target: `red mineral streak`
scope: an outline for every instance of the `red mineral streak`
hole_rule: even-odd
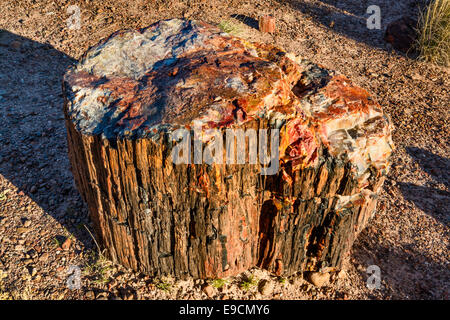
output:
[[[318,152],[317,154],[318,145],[314,133],[311,128],[308,127],[301,118],[298,118],[288,122],[286,126],[287,135],[284,136],[285,138],[280,147],[285,161],[292,161],[293,168],[296,170],[300,167],[304,167],[309,165],[313,165],[318,158]]]
[[[333,104],[326,109],[326,111],[320,112],[315,114],[314,117],[319,119],[324,122],[329,119],[334,119],[345,116],[351,113],[369,113],[371,108],[376,104],[370,101],[369,100],[369,95],[367,91],[354,85],[343,75],[336,75],[331,80],[321,91],[325,96],[333,100]]]

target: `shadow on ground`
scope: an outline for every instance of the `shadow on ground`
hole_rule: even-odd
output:
[[[450,226],[450,192],[433,187],[415,185],[411,183],[398,183],[405,200],[412,202],[425,213],[430,215],[446,226]],[[450,159],[441,157],[421,148],[413,147],[407,147],[406,151],[423,170],[436,182],[443,185],[448,189],[450,186]]]
[[[82,225],[88,223],[87,212],[74,185],[67,154],[66,134],[63,113],[63,100],[61,88],[61,79],[67,68],[74,62],[72,58],[46,44],[39,43],[4,30],[0,30],[0,173],[18,188],[20,192],[30,197],[49,215],[53,217],[71,233],[88,247],[92,247],[92,240]]]
[[[388,1],[384,0],[286,0],[276,0],[283,4],[287,2],[290,6],[305,15],[310,17],[332,31],[343,35],[356,41],[361,42],[373,47],[387,50],[389,47],[383,39],[386,28],[389,23],[405,15],[411,16],[413,18],[417,15],[419,8],[423,6],[423,0]],[[373,11],[368,11],[369,6],[374,5],[380,7],[381,19],[381,29],[368,29],[367,24],[367,20],[373,13]]]
[[[424,149],[415,147],[407,147],[406,150],[409,155],[420,165],[422,169],[432,177],[436,182],[444,184],[448,188],[450,188],[450,159],[439,156],[432,153]]]
[[[450,291],[450,278],[447,264],[434,261],[425,251],[419,252],[414,242],[397,246],[391,246],[382,239],[375,239],[366,228],[360,235],[353,248],[353,256],[357,263],[365,267],[373,264],[379,266],[381,271],[381,277],[384,282],[384,291],[394,299],[449,299]],[[449,173],[450,159],[436,155],[424,149],[415,147],[407,147],[406,151],[411,157],[425,172],[429,174],[433,181],[430,186],[423,186],[401,182],[397,184],[405,200],[410,201],[425,213],[429,215],[445,226],[450,226],[449,206],[450,208],[450,193],[437,187],[448,188],[450,180]],[[435,246],[433,238],[429,243],[431,247]],[[367,279],[368,275],[363,273],[362,278]]]
[[[361,277],[361,281],[367,281],[369,275],[364,272],[369,265],[377,265],[380,269],[380,275],[382,283],[380,289],[373,289],[374,291],[374,298],[376,298],[376,290],[383,290],[383,296],[387,295],[394,299],[449,299],[450,289],[450,277],[445,264],[439,263],[424,255],[415,250],[414,244],[397,247],[390,247],[383,241],[373,241],[372,236],[368,234],[367,228],[359,237],[353,248],[353,256],[357,264],[362,266]]]
[[[251,28],[257,29],[257,30],[259,29],[259,25],[257,20],[248,16],[240,14],[232,14],[231,17],[245,24]]]

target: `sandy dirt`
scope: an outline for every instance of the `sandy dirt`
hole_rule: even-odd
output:
[[[357,0],[251,1],[191,1],[189,6],[183,1],[79,1],[81,29],[70,30],[67,25],[69,1],[12,0],[1,4],[0,12],[0,299],[317,299],[448,299],[450,290],[449,251],[450,162],[449,157],[449,70],[409,58],[394,51],[383,40],[383,31],[388,23],[404,15],[416,16],[420,1]],[[91,235],[87,210],[74,186],[68,160],[62,107],[61,78],[67,67],[78,59],[86,49],[116,30],[146,26],[158,20],[175,17],[201,19],[211,23],[232,25],[232,33],[248,39],[271,43],[346,75],[359,85],[375,95],[396,128],[393,138],[397,148],[392,161],[392,168],[379,201],[377,214],[355,243],[344,270],[332,275],[329,283],[320,288],[311,284],[300,275],[287,278],[279,278],[262,270],[252,269],[236,277],[214,282],[206,289],[203,280],[156,279],[126,270],[101,257]],[[367,7],[372,4],[380,5],[382,17],[382,30],[370,30],[366,27]],[[261,34],[257,29],[257,17],[270,13],[277,19],[277,33]],[[369,265],[378,265],[381,272],[381,288],[372,290],[366,287]],[[81,268],[81,289],[72,290],[67,286],[68,270],[71,265]]]

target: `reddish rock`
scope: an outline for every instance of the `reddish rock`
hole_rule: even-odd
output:
[[[21,47],[22,43],[20,41],[14,40],[16,41],[12,41],[10,44],[11,47],[15,49],[19,49]]]
[[[206,23],[175,19],[160,22],[143,29],[117,32],[90,49],[79,63],[65,75],[64,84],[66,124],[68,132],[69,154],[77,186],[88,205],[98,238],[113,260],[133,269],[152,274],[211,278],[235,275],[255,265],[282,275],[289,275],[301,271],[315,271],[327,267],[339,268],[357,235],[375,212],[376,199],[389,168],[392,149],[390,122],[375,99],[344,76],[266,44],[249,42],[229,35]],[[226,164],[224,152],[223,163],[194,163],[193,150],[188,151],[190,164],[175,164],[171,156],[173,149],[182,143],[173,134],[179,128],[201,128],[197,140],[206,148],[225,135],[225,129],[267,129],[270,134],[280,129],[279,147],[272,150],[279,152],[279,159],[271,162],[280,168],[274,175],[261,175],[261,163],[247,164]]]
[[[270,15],[266,15],[259,18],[259,30],[264,33],[274,33],[276,29],[276,21],[274,17]]]
[[[417,34],[416,29],[417,21],[409,17],[403,17],[389,24],[387,27],[385,35],[385,40],[389,43],[396,49],[402,52],[406,53],[412,50],[414,46],[415,42],[417,38]]]
[[[207,284],[204,284],[202,287],[202,291],[210,298],[212,298],[213,297],[215,293],[214,289],[211,285]]]
[[[62,249],[66,250],[70,249],[70,248],[72,241],[70,238],[67,238],[61,246]]]

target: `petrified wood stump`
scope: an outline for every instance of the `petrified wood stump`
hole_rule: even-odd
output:
[[[78,65],[67,72],[63,85],[70,160],[77,187],[88,205],[98,238],[113,260],[133,269],[156,275],[190,276],[204,278],[234,275],[256,265],[281,275],[339,267],[357,235],[375,212],[377,195],[388,169],[392,146],[389,122],[379,106],[366,91],[352,84],[347,78],[266,44],[253,43],[228,35],[205,23],[174,19],[157,23],[145,29],[117,32],[89,50]],[[252,157],[246,152],[245,163],[231,164],[225,160],[208,163],[195,156],[195,146],[199,141],[204,151],[226,134],[226,129],[243,129],[246,134],[253,129],[262,136],[260,129],[267,129],[267,138],[279,130],[279,144],[271,140],[270,152],[279,151],[276,160],[251,162]],[[201,134],[187,144],[190,154],[179,152],[188,162],[176,164],[171,154],[183,143],[173,132],[184,128],[193,131],[194,127],[201,129]],[[262,167],[278,167],[274,175],[261,175]],[[248,134],[244,144],[250,148],[254,147],[252,135]],[[220,160],[221,154],[215,149],[214,155]],[[237,137],[230,145],[239,146]],[[242,158],[243,152],[234,152]]]

